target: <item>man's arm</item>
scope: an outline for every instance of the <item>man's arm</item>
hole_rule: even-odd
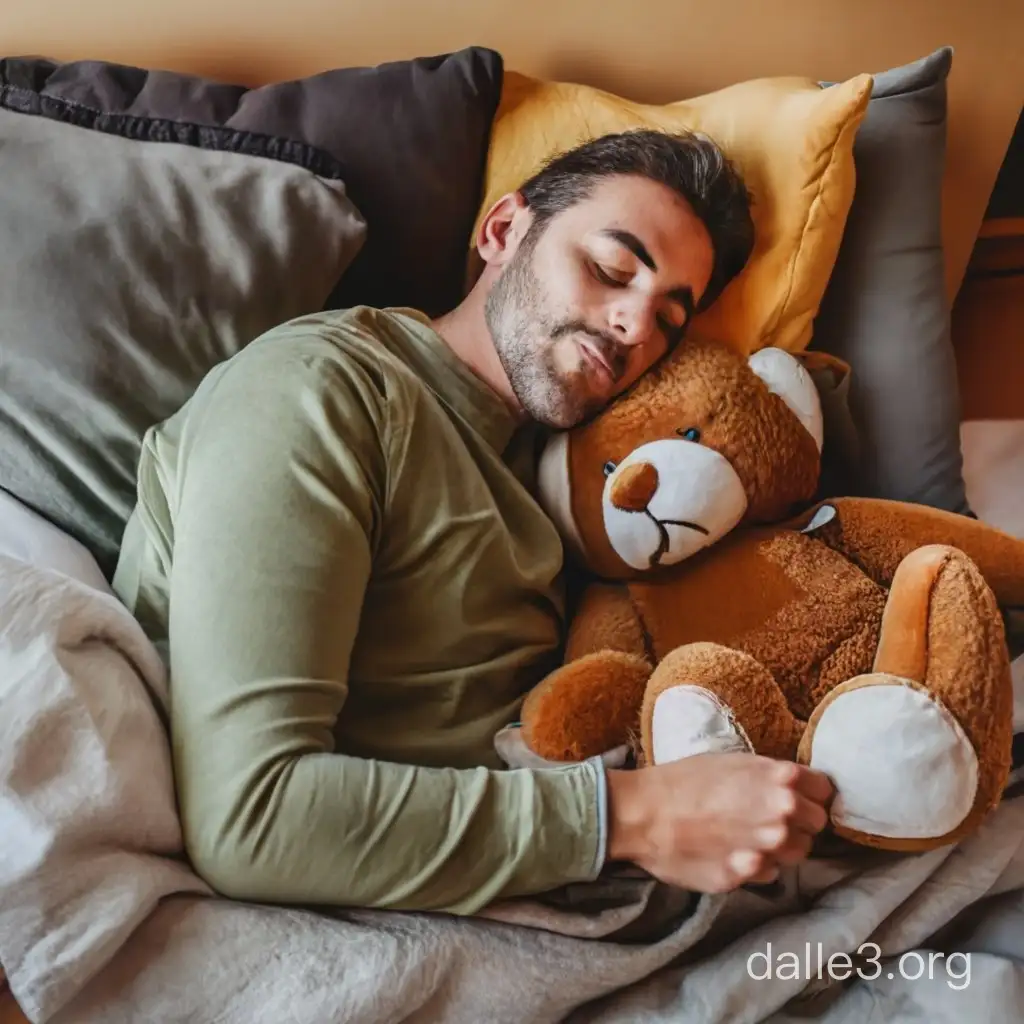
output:
[[[198,871],[225,896],[262,901],[473,912],[495,898],[536,892],[596,875],[604,855],[598,820],[605,779],[594,762],[558,771],[445,770],[363,760],[333,752],[332,726],[345,707],[349,661],[387,501],[385,463],[389,436],[387,398],[367,371],[295,355],[286,360],[269,352],[228,370],[203,395],[183,434],[170,587],[169,630],[173,748],[186,847]]]

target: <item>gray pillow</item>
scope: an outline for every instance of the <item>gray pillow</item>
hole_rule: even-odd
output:
[[[337,160],[350,197],[369,225],[366,242],[328,300],[328,306],[410,306],[435,316],[450,310],[459,301],[468,241],[480,201],[491,124],[503,90],[503,59],[498,51],[473,45],[454,52],[364,66],[350,66],[252,88],[176,72],[97,61],[55,62],[37,58],[0,59],[0,74],[46,101],[102,110],[106,118],[149,123],[158,118],[171,125],[212,126],[233,131],[241,146],[252,135],[266,148],[268,135],[282,151],[299,142],[315,147]]]
[[[970,515],[963,477],[959,427],[960,403],[945,284],[941,218],[947,123],[947,79],[954,52],[946,46],[917,62],[876,75],[869,107],[854,144],[856,191],[836,264],[816,322],[811,347],[833,354],[850,364],[849,407],[858,435],[859,460],[844,480],[846,492],[916,502]]]
[[[247,132],[129,116],[116,117],[4,83],[0,77],[0,486],[87,546],[108,576],[113,570],[125,521],[135,501],[135,470],[143,431],[178,408],[210,368],[277,323],[321,307],[361,247],[367,228],[348,195],[336,161],[314,147]]]

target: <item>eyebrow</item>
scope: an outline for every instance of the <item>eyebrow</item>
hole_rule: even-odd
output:
[[[651,253],[638,236],[627,230],[610,228],[603,230],[603,234],[613,239],[628,249],[653,272],[657,272],[657,265]],[[681,286],[670,290],[666,293],[668,297],[676,301],[684,308],[688,319],[694,314],[695,304],[692,287],[688,286]]]
[[[629,250],[652,271],[657,272],[657,265],[649,251],[642,241],[632,232],[621,229],[607,228],[602,233],[618,242]]]

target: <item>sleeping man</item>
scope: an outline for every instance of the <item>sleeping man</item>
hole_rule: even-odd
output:
[[[599,759],[554,770],[502,769],[492,737],[516,715],[524,693],[557,663],[564,625],[562,543],[532,495],[538,432],[572,426],[604,406],[683,339],[689,318],[709,305],[749,259],[753,237],[747,190],[717,147],[704,137],[639,132],[599,138],[560,157],[490,209],[475,238],[484,271],[461,305],[435,321],[414,310],[359,308],[308,315],[275,328],[211,372],[179,414],[147,433],[139,471],[138,502],[125,534],[114,587],[168,659],[174,762],[186,847],[198,872],[222,895],[256,901],[473,913],[497,898],[536,894],[595,876],[610,862],[634,863],[665,883],[697,891],[719,891],[773,878],[780,865],[799,862],[826,821],[829,781],[803,766],[721,752],[632,771],[607,769]]]

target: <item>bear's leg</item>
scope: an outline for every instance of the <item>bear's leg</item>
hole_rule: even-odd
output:
[[[712,643],[692,643],[670,652],[655,670],[647,686],[641,712],[642,760],[656,764],[706,752],[746,751],[784,759],[794,759],[803,725],[792,715],[774,678],[757,660],[744,653]]]
[[[972,831],[999,800],[1010,769],[1013,701],[1010,664],[1002,620],[994,596],[974,563],[958,549],[931,544],[906,555],[895,574],[886,607],[873,673],[844,682],[823,699],[811,716],[797,758],[829,775],[838,790],[831,809],[834,831],[857,843],[897,851],[919,851],[951,843]]]

